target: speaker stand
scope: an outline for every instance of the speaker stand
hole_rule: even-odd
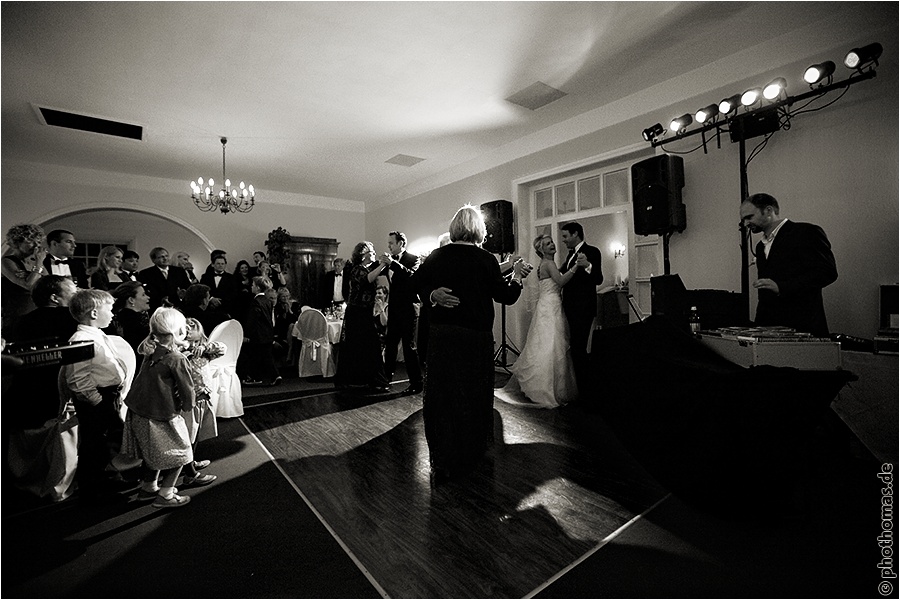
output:
[[[494,364],[502,368],[509,374],[508,352],[513,352],[517,357],[521,353],[515,348],[507,343],[506,326],[506,305],[501,303],[501,332],[502,342],[494,356]]]
[[[664,269],[664,274],[668,276],[671,272],[669,253],[669,241],[673,231],[669,230],[664,234],[663,239],[663,247]]]

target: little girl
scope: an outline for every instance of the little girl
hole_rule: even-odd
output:
[[[186,318],[187,333],[182,352],[188,360],[195,391],[195,404],[193,410],[184,414],[192,445],[192,449],[195,456],[198,442],[217,436],[217,425],[215,415],[210,404],[211,390],[204,378],[202,369],[212,360],[224,355],[226,348],[222,342],[211,342],[206,338],[202,325],[196,318]],[[182,482],[177,484],[183,488],[209,485],[217,478],[214,474],[199,474],[199,470],[209,466],[210,460],[195,460],[184,466]]]
[[[195,404],[195,393],[189,360],[176,349],[185,342],[186,330],[186,319],[177,309],[163,307],[156,310],[150,318],[150,336],[141,343],[138,351],[146,357],[125,401],[128,408],[123,437],[122,452],[144,461],[141,489],[137,498],[145,500],[154,499],[153,506],[157,508],[179,507],[189,503],[190,497],[176,494],[175,483],[184,465],[193,461],[190,435],[182,413],[192,410]]]

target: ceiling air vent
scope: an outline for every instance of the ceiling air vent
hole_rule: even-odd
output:
[[[548,104],[565,96],[566,93],[540,82],[537,82],[507,98],[506,101],[521,106],[530,110],[536,110]]]
[[[399,165],[400,166],[411,167],[425,160],[425,159],[407,155],[402,154],[398,154],[384,162],[391,164]]]
[[[95,117],[44,107],[35,107],[42,121],[48,125],[137,140],[142,140],[143,130],[142,126]]]

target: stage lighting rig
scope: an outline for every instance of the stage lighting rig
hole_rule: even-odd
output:
[[[706,132],[715,130],[717,140],[722,133],[729,133],[733,142],[743,141],[757,136],[772,134],[791,119],[790,106],[800,101],[821,97],[833,91],[847,88],[859,82],[876,76],[875,68],[883,51],[882,44],[874,43],[853,49],[845,56],[844,65],[855,71],[845,80],[834,82],[835,64],[832,60],[810,65],[803,75],[803,79],[811,87],[810,91],[794,96],[787,96],[787,80],[779,76],[763,87],[752,87],[741,94],[735,94],[720,101],[717,106],[709,105],[698,110],[693,118],[689,113],[673,119],[669,127],[670,136],[660,137],[664,130],[659,123],[642,131],[643,138],[654,147],[662,146],[695,135],[703,135],[703,143],[692,151],[702,147],[706,153]],[[699,127],[690,128],[695,121]]]

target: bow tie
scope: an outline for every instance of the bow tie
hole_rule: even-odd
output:
[[[66,264],[68,263],[68,259],[53,259],[53,260],[52,264],[57,265]]]
[[[391,259],[392,258],[394,260],[399,260],[399,255],[392,255]]]

